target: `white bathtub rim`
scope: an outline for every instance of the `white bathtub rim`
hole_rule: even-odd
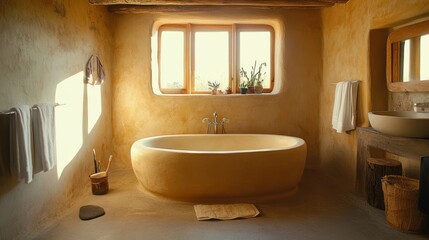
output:
[[[281,151],[294,149],[307,145],[304,139],[298,137],[285,135],[267,134],[172,134],[170,135],[159,135],[140,139],[134,142],[132,148],[137,147],[141,149],[145,149],[152,150],[168,152],[190,154],[236,154],[245,153],[268,152]],[[174,149],[153,147],[147,146],[142,143],[148,141],[155,139],[172,137],[187,136],[191,137],[192,136],[204,136],[206,135],[218,137],[231,135],[236,136],[266,136],[285,137],[290,138],[296,140],[296,143],[287,147],[281,148],[261,148],[253,150],[254,149],[238,150],[228,150],[224,151],[208,150],[192,150]]]

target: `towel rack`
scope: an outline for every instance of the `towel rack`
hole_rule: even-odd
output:
[[[11,115],[16,113],[13,111],[2,111],[4,112],[0,112],[0,114],[5,115]],[[57,103],[54,105],[55,107],[64,105],[66,104],[61,104]],[[36,110],[37,109],[36,107],[32,107],[32,110]]]
[[[340,82],[331,82],[328,84],[333,85],[335,85],[339,83]],[[358,82],[359,84],[360,80],[350,80],[350,82]],[[346,82],[345,80],[344,82]]]

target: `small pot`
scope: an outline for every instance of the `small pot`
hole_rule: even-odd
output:
[[[242,94],[246,94],[247,92],[247,88],[240,88],[240,93]]]
[[[254,92],[258,94],[261,94],[263,92],[263,88],[262,84],[256,84],[254,88]]]

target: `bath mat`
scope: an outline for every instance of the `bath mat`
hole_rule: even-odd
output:
[[[214,219],[223,220],[230,220],[240,218],[250,218],[258,216],[260,213],[258,209],[252,204],[245,204],[225,204],[203,205],[194,205],[194,209],[196,213],[197,219],[198,221]]]
[[[90,220],[104,215],[105,213],[104,209],[101,207],[93,205],[87,205],[81,207],[79,213],[79,218],[82,220]]]

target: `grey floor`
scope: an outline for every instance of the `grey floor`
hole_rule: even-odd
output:
[[[91,194],[90,186],[88,184],[88,194],[78,199],[69,210],[39,233],[35,234],[34,239],[159,239],[244,239],[248,240],[255,239],[396,239],[428,239],[429,235],[408,234],[397,231],[386,224],[383,211],[370,206],[361,198],[350,192],[343,189],[316,171],[306,171],[297,194],[287,199],[274,202],[255,204],[263,214],[255,218],[226,221],[197,221],[194,213],[193,204],[166,200],[153,197],[141,191],[133,172],[128,170],[113,171],[109,176],[110,191],[107,195],[95,196]],[[80,220],[78,216],[80,206],[89,204],[102,206],[107,213],[99,218],[87,221]]]

